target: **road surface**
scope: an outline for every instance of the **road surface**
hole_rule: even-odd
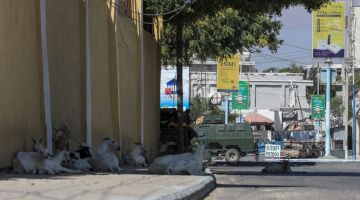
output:
[[[360,163],[318,163],[298,164],[301,166],[291,166],[293,173],[285,174],[268,174],[260,173],[264,166],[245,166],[249,164],[239,163],[239,165],[232,166],[220,165],[210,167],[215,175],[217,183],[217,188],[204,199],[207,200],[229,200],[242,199],[246,200],[267,199],[282,199],[291,200],[300,199],[304,200],[309,199],[360,199]]]

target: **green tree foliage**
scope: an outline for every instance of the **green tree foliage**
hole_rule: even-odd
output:
[[[272,67],[268,68],[267,68],[263,70],[263,73],[271,73],[278,72],[278,68]]]
[[[294,63],[292,63],[290,67],[282,68],[277,71],[280,73],[304,73],[304,68],[302,66],[298,66]]]
[[[332,0],[147,0],[145,6],[145,12],[161,15],[167,13],[163,18],[163,23],[162,38],[160,42],[162,49],[162,61],[163,65],[176,65],[177,69],[178,115],[178,145],[180,152],[183,151],[182,111],[182,68],[184,64],[190,64],[193,58],[203,61],[210,59],[222,58],[245,50],[258,51],[266,46],[274,53],[282,42],[278,37],[281,26],[281,22],[275,19],[281,15],[281,11],[285,8],[292,6],[304,5],[308,10],[319,8],[323,4]]]
[[[330,0],[261,0],[243,0],[239,1],[229,0],[148,0],[145,7],[147,12],[162,14],[172,10],[179,10],[179,12],[172,13],[164,16],[164,24],[161,41],[163,60],[164,65],[175,65],[176,53],[176,26],[180,20],[183,24],[183,55],[182,60],[183,64],[189,64],[194,57],[200,60],[213,59],[230,55],[247,49],[253,51],[257,51],[266,46],[272,51],[276,51],[282,41],[277,37],[281,28],[281,22],[275,19],[281,15],[282,9],[292,6],[304,5],[306,9],[310,10],[318,7]]]
[[[195,122],[197,118],[198,118],[203,115],[203,113],[209,110],[209,104],[207,100],[200,97],[201,96],[196,96],[196,97],[191,99],[190,102],[191,109],[190,116],[192,122]]]
[[[331,112],[332,116],[336,118],[341,117],[342,117],[344,109],[344,107],[342,103],[342,100],[340,96],[336,96],[332,98],[331,99],[330,105],[331,107]]]

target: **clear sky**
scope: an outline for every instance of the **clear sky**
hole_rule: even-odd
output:
[[[311,14],[306,11],[303,7],[293,7],[283,11],[283,14],[280,20],[283,24],[282,30],[281,30],[279,38],[285,41],[283,44],[278,50],[277,54],[272,54],[265,49],[259,54],[252,54],[250,59],[256,62],[256,67],[260,72],[265,69],[270,67],[274,67],[278,68],[283,67],[287,67],[294,62],[298,65],[312,64],[318,62],[318,60],[312,60],[312,29],[311,25],[312,23],[312,19]],[[337,60],[333,62],[341,63],[341,60]]]

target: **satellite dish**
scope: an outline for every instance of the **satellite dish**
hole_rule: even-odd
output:
[[[221,97],[222,97],[221,93],[217,92],[211,97],[211,103],[215,105],[220,105],[221,103]]]

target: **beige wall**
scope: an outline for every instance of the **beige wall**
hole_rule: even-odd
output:
[[[44,128],[42,94],[42,79],[41,56],[39,5],[37,1],[9,0],[2,0],[0,8],[0,91],[0,148],[0,167],[9,166],[16,151],[23,150],[30,150],[31,141],[31,137],[37,138],[44,137]]]
[[[114,53],[115,49],[110,45],[109,34],[114,31],[109,9],[106,5],[106,1],[97,0],[95,1],[91,1],[89,8],[91,13],[90,18],[90,45],[92,74],[92,78],[93,116],[93,143],[96,147],[104,137],[110,137],[117,139],[118,134],[115,125],[116,121],[112,113],[117,111],[116,106],[114,109],[113,104],[116,104],[111,97],[112,87],[112,78],[114,78],[111,73],[111,68],[115,67],[114,62],[110,60],[110,58],[115,59],[115,57],[111,57],[110,54]]]
[[[159,66],[161,66],[160,59],[160,48],[154,40],[154,36],[145,31],[144,32],[144,38],[145,70],[145,120],[146,118],[145,127],[145,146],[148,152],[150,157],[153,158],[157,155],[159,147],[160,133],[160,110],[159,106],[160,98],[160,74],[161,70]]]
[[[44,112],[42,81],[42,74],[39,1],[3,0],[0,7],[0,98],[0,118],[1,136],[0,167],[10,166],[11,159],[18,150],[25,150],[26,146],[30,147],[30,137],[38,138],[45,135]],[[102,0],[90,1],[90,29],[92,78],[93,118],[93,144],[95,148],[104,137],[111,137],[120,142],[123,148],[123,154],[132,147],[134,142],[140,142],[140,48],[140,41],[136,26],[133,20],[123,16],[119,18],[120,31],[116,33],[114,29],[113,10]],[[85,31],[85,3],[81,0],[53,0],[47,2],[47,28],[50,80],[52,121],[55,128],[65,122],[70,125],[71,130],[72,150],[80,142],[86,142],[86,94]],[[152,159],[158,151],[159,129],[159,113],[160,53],[159,48],[152,35],[144,31],[145,64],[145,147]],[[119,51],[119,86],[117,76],[116,49],[117,44]],[[120,105],[120,120],[118,113],[118,101]],[[115,44],[115,34],[120,40]],[[120,91],[120,99],[118,99],[118,87]]]
[[[80,142],[86,142],[85,118],[85,73],[85,13],[83,12],[85,5],[83,1],[65,0],[53,0],[47,2],[47,30],[49,65],[50,76],[52,120],[53,126],[56,128],[62,125],[62,123],[66,123],[70,126],[71,132],[71,140],[73,149]]]

